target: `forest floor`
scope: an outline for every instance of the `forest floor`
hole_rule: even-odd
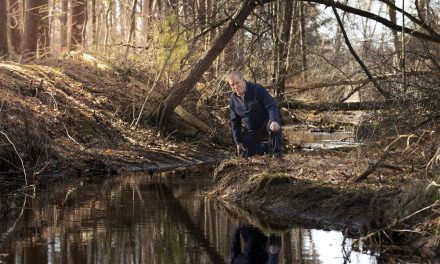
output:
[[[440,219],[435,207],[439,194],[436,186],[426,188],[429,183],[425,168],[436,149],[433,143],[438,141],[429,134],[422,134],[416,144],[411,144],[405,138],[364,148],[329,150],[309,152],[288,150],[281,160],[263,157],[247,159],[231,159],[233,147],[228,149],[215,144],[215,136],[207,136],[176,118],[174,125],[185,130],[166,134],[153,129],[147,118],[149,113],[153,113],[160,98],[122,73],[99,68],[98,62],[89,63],[70,60],[47,60],[32,64],[0,63],[0,177],[2,200],[16,188],[49,178],[57,177],[80,176],[86,174],[113,174],[130,170],[157,170],[192,164],[224,160],[217,169],[214,176],[214,186],[205,194],[225,204],[239,204],[253,213],[265,216],[270,215],[267,225],[287,225],[299,217],[327,228],[344,228],[365,237],[365,241],[374,244],[396,242],[407,245],[406,254],[411,254],[415,251],[425,258],[438,258]],[[191,102],[183,102],[185,106],[208,124],[214,121],[204,109],[195,107]],[[144,116],[136,127],[132,125],[139,113],[145,98],[149,98]],[[216,132],[222,136],[227,130],[227,121]],[[0,202],[0,212],[10,210],[5,203]],[[358,182],[353,180],[364,173],[366,177]],[[224,113],[219,113],[218,122]],[[386,144],[391,147],[383,151]],[[149,81],[140,79],[141,84]]]

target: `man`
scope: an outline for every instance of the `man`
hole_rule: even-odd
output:
[[[236,145],[238,155],[242,157],[247,157],[257,155],[262,155],[272,153],[274,157],[281,158],[282,146],[282,135],[279,117],[279,110],[273,98],[264,87],[258,84],[247,82],[240,72],[232,72],[227,76],[227,80],[233,91],[230,98],[231,120],[233,139]],[[263,141],[270,136],[271,149]],[[242,131],[242,124],[244,128]]]

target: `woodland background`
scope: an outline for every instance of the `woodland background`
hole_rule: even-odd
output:
[[[124,79],[135,78],[142,81],[143,94],[137,101],[123,107],[123,119],[132,125],[151,123],[158,127],[170,119],[184,100],[191,100],[197,108],[186,111],[188,121],[199,114],[197,109],[203,108],[207,114],[198,116],[207,123],[198,125],[199,130],[210,133],[216,130],[213,120],[226,127],[228,122],[227,101],[231,90],[224,81],[225,74],[233,69],[243,71],[248,80],[262,83],[269,89],[283,108],[292,111],[299,109],[313,110],[315,114],[327,111],[352,110],[364,110],[357,136],[363,139],[383,139],[388,137],[407,138],[430,135],[436,130],[440,115],[439,96],[440,90],[439,21],[440,3],[428,0],[407,1],[367,0],[336,2],[331,0],[287,1],[229,1],[195,0],[188,1],[134,0],[102,1],[62,0],[2,0],[0,4],[0,53],[7,61],[27,63],[51,57],[60,60],[64,58],[86,57],[98,67],[101,61],[113,68]],[[289,113],[290,120],[308,123],[310,116],[298,117],[294,111]],[[222,129],[216,138],[224,138]],[[322,116],[317,122],[326,123]]]
[[[279,99],[285,100],[305,98],[309,102],[345,102],[352,94],[360,92],[360,101],[404,101],[406,109],[416,110],[422,108],[418,123],[427,122],[437,116],[437,100],[429,100],[438,96],[440,26],[437,18],[440,11],[440,5],[437,1],[423,0],[418,1],[367,0],[335,2],[330,0],[292,1],[219,1],[207,0],[175,1],[149,0],[88,1],[76,0],[3,0],[0,4],[0,55],[24,62],[38,58],[63,56],[72,51],[88,52],[111,60],[125,71],[140,73],[149,72],[154,87],[159,80],[162,84],[160,88],[171,94],[179,89],[170,89],[193,77],[204,87],[203,100],[215,100],[229,92],[222,81],[226,72],[237,69],[244,71],[249,80],[261,82],[270,88]],[[226,39],[221,36],[250,2],[252,6],[244,18],[243,25],[238,25],[236,36]],[[200,67],[198,63],[208,55],[212,57],[206,69],[191,71]],[[180,103],[181,97],[166,100],[172,109]],[[217,54],[206,54],[209,49],[220,49]],[[182,94],[184,98],[191,87]]]

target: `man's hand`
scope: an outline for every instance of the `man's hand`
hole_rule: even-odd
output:
[[[237,149],[237,155],[238,157],[242,156],[240,155],[241,151],[246,151],[246,148],[243,147],[245,146],[241,143],[240,143],[236,145]]]
[[[269,127],[272,132],[276,132],[280,130],[281,128],[279,124],[277,122],[273,121],[272,121],[270,125],[270,127]]]

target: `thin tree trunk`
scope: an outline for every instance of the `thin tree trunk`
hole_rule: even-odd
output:
[[[395,69],[400,69],[402,65],[401,50],[401,45],[397,31],[392,31],[394,48],[395,51],[394,62]],[[397,19],[396,10],[387,5],[388,9],[388,12],[390,19],[391,22],[396,24],[397,23]],[[389,0],[393,5],[395,4],[395,0]]]
[[[231,20],[220,36],[216,39],[211,47],[193,67],[185,79],[173,86],[169,94],[161,104],[157,112],[157,124],[160,128],[163,118],[169,116],[191,90],[200,78],[206,71],[212,63],[224,49],[226,45],[233,37],[237,31],[243,24],[246,19],[256,6],[257,5],[255,1],[247,0],[243,5],[235,18]]]
[[[138,0],[134,0],[131,13],[130,16],[130,25],[129,34],[127,42],[126,52],[125,56],[127,57],[130,50],[130,47],[135,44],[136,40],[136,34],[135,36],[136,30],[136,10],[138,2]],[[133,40],[134,38],[134,42]]]
[[[45,1],[44,5],[40,8],[40,16],[41,16],[39,28],[38,39],[38,44],[39,56],[46,56],[49,54],[50,50],[50,29],[49,2],[50,1],[46,0]]]
[[[101,42],[101,38],[103,33],[102,27],[105,14],[105,10],[104,5],[100,2],[102,1],[97,1],[99,2],[96,2],[95,10],[97,10],[97,15],[96,34],[96,42],[94,47],[95,51],[98,51],[98,46]]]
[[[105,54],[109,48],[109,44],[111,36],[112,24],[112,16],[113,2],[109,2],[109,4],[108,8],[106,12],[105,19],[105,25],[106,25],[104,41],[105,50]]]
[[[97,6],[96,5],[96,0],[92,0],[92,5],[91,9],[92,13],[92,35],[93,33],[92,40],[92,45],[96,50],[98,39],[97,32],[97,21],[96,16],[97,18],[96,10]]]
[[[30,59],[34,58],[38,55],[37,52],[39,33],[41,32],[39,29],[41,25],[42,16],[41,14],[45,12],[41,10],[47,7],[48,0],[26,0],[24,31],[22,44],[23,58],[26,59]]]
[[[68,22],[68,0],[62,0],[61,3],[61,14],[60,18],[61,26],[60,32],[61,50],[64,51],[68,51],[68,40],[67,42],[68,36],[67,37],[68,30],[67,26]]]
[[[304,6],[304,2],[301,2],[300,5],[300,47],[302,58],[301,60],[302,64],[301,63],[302,69],[302,75],[304,81],[306,78],[305,74],[304,74],[307,68],[307,56],[305,36],[305,21]]]
[[[77,50],[81,49],[83,46],[84,42],[85,30],[85,26],[87,15],[87,3],[83,0],[73,0],[72,5],[72,22],[71,43],[72,49]]]
[[[0,57],[6,56],[9,54],[8,47],[8,26],[7,19],[8,9],[7,2],[5,1],[0,1]]]
[[[127,47],[127,53],[128,53],[130,46],[131,43],[132,45],[132,41],[135,37],[136,21],[136,10],[138,2],[137,0],[134,0],[131,13],[130,20],[130,26],[129,35],[128,39],[127,44],[129,44]]]
[[[9,15],[10,23],[10,33],[11,45],[14,53],[16,54],[20,54],[21,52],[21,45],[23,26],[22,4],[20,4],[19,0],[10,0],[9,12],[10,16]]]
[[[285,1],[285,6],[282,7],[284,11],[283,16],[281,27],[280,38],[278,42],[278,46],[277,50],[278,52],[277,57],[278,59],[277,68],[275,68],[276,74],[275,73],[276,78],[274,83],[275,85],[275,96],[280,99],[282,99],[285,91],[285,86],[284,88],[286,77],[287,69],[288,61],[287,63],[288,57],[287,58],[291,29],[292,20],[293,14],[293,5],[294,1]]]
[[[294,10],[291,25],[291,35],[288,46],[288,55],[287,53],[288,58],[286,68],[288,73],[294,64],[290,63],[295,60],[296,53],[295,50],[298,43],[298,37],[300,18],[300,11],[299,13],[300,6],[300,2],[298,1],[294,1]]]
[[[145,41],[146,40],[149,33],[149,28],[150,14],[151,6],[150,8],[151,1],[149,0],[143,0],[142,11],[143,15],[142,20],[142,30]]]

